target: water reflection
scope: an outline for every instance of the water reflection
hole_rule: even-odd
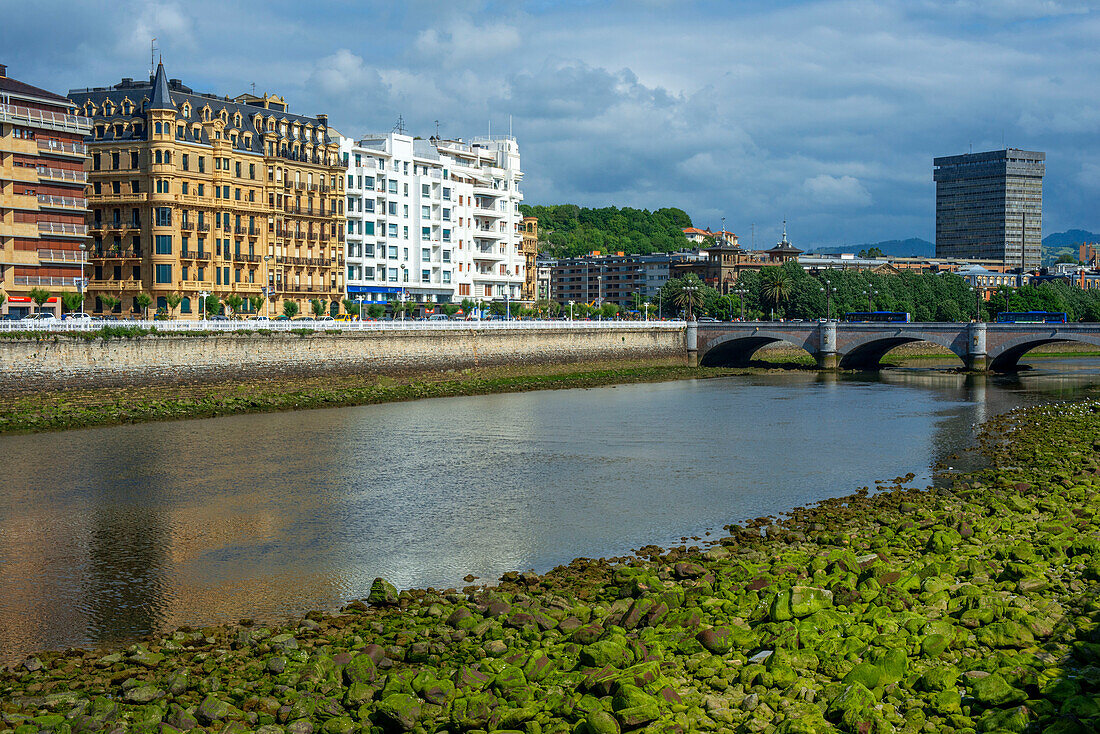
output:
[[[386,576],[401,586],[454,586],[468,573],[491,580],[506,570],[549,567],[581,555],[610,557],[651,542],[666,545],[734,521],[771,514],[912,471],[923,484],[932,481],[930,467],[969,446],[977,423],[1018,405],[1069,397],[1100,382],[1100,361],[1072,359],[1013,376],[972,377],[927,368],[888,370],[880,378],[792,373],[727,379],[451,399],[274,415],[261,415],[0,438],[8,483],[0,489],[0,652],[9,659],[33,649],[122,640],[152,630],[254,617],[278,618],[364,596],[374,576]]]

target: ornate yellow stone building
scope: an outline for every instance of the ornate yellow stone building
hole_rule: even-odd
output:
[[[122,301],[107,312],[140,315],[140,293],[152,297],[151,310],[198,319],[203,298],[243,299],[238,313],[255,313],[248,297],[266,297],[259,314],[277,315],[288,300],[308,315],[312,298],[324,301],[326,310],[335,314],[344,295],[344,165],[339,161],[339,135],[328,129],[327,116],[306,117],[289,113],[281,97],[242,95],[233,99],[195,93],[176,79],[168,80],[162,64],[148,83],[125,79],[111,87],[71,90],[68,96],[94,124],[89,138],[90,279],[88,312],[104,313],[104,296]],[[182,298],[176,309],[171,307],[173,293]]]
[[[536,262],[538,251],[538,217],[527,216],[522,219],[521,228],[523,237],[522,244],[522,251],[525,258],[524,281],[522,288],[522,300],[527,301],[534,301],[537,296],[537,267]]]

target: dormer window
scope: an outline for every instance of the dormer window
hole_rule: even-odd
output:
[[[189,104],[185,103],[181,109],[181,116],[184,118],[189,118],[191,113],[191,108]]]
[[[240,128],[242,123],[241,115],[238,113],[234,115],[234,127]]]

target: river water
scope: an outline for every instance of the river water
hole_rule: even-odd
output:
[[[365,597],[375,576],[385,576],[400,587],[461,586],[467,573],[489,582],[510,570],[544,570],[579,556],[609,557],[652,543],[666,547],[744,519],[773,514],[913,471],[917,485],[932,482],[931,466],[971,445],[977,423],[1016,406],[1072,397],[1100,386],[1100,360],[1047,361],[1022,376],[974,378],[926,368],[886,370],[879,377],[842,377],[796,372],[591,389],[438,399],[417,402],[0,437],[0,659],[14,659],[33,650],[120,642],[153,631],[251,618],[279,619]]]

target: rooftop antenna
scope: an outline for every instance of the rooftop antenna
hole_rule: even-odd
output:
[[[255,82],[251,82],[251,92],[253,97],[255,97]]]
[[[512,116],[513,115],[509,114],[509,138],[513,137],[512,136]]]
[[[438,140],[439,138],[439,120],[434,120],[435,126],[435,136]]]
[[[755,223],[751,223],[751,246],[755,251]]]
[[[150,77],[154,76],[155,68],[156,44],[156,37],[151,38],[150,68]]]
[[[397,121],[391,132],[396,132],[399,134],[405,134],[405,127],[403,119],[403,115],[399,114]]]

